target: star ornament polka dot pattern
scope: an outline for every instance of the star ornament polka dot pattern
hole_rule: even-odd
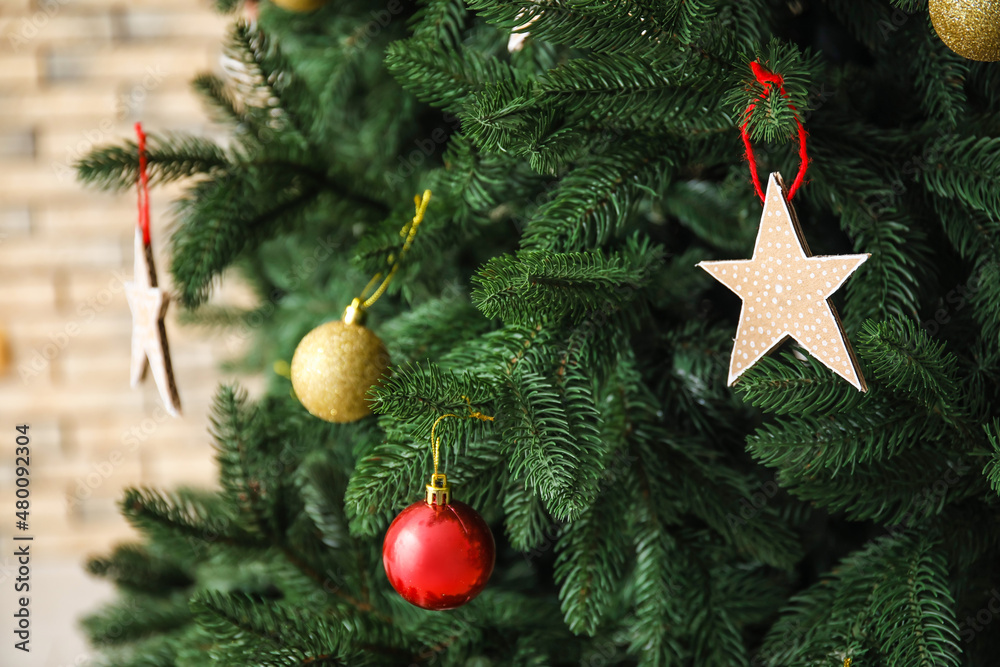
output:
[[[836,310],[828,300],[857,268],[869,258],[870,254],[826,256],[811,256],[792,207],[786,200],[780,174],[772,173],[769,178],[763,211],[752,260],[702,261],[699,266],[739,296],[743,302],[729,370],[728,384],[732,385],[747,370],[790,336],[816,358],[859,390],[867,392],[867,387]]]

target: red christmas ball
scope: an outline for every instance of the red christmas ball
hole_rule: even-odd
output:
[[[485,586],[493,571],[495,560],[495,544],[490,529],[479,513],[464,503],[453,501],[443,505],[431,504],[421,500],[404,509],[390,525],[383,543],[383,564],[391,585],[407,601],[423,609],[444,610],[456,608],[474,599]]]

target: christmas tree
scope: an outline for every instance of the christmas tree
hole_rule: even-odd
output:
[[[338,0],[310,12],[289,10],[263,2],[253,20],[235,19],[226,49],[227,76],[202,75],[194,83],[214,117],[232,128],[229,145],[147,129],[150,185],[191,178],[175,213],[170,272],[186,318],[203,326],[239,326],[254,338],[242,368],[270,373],[267,395],[253,401],[235,385],[219,388],[212,422],[221,482],[218,491],[129,489],[120,507],[144,537],[88,564],[120,587],[120,599],[84,621],[107,665],[830,665],[903,667],[989,664],[1000,652],[1000,498],[1000,65],[966,60],[941,43],[922,0],[771,2],[760,0]],[[761,215],[739,130],[744,127],[760,173],[799,169],[798,121],[807,130],[808,173],[793,202],[816,255],[871,254],[833,299],[869,387],[862,393],[792,340],[726,385],[741,300],[695,264],[751,257]],[[496,538],[496,569],[480,596],[453,611],[424,611],[397,596],[383,572],[382,541],[393,516],[422,497],[432,468],[431,426],[444,414],[495,418],[440,420],[441,461],[455,497],[481,512]],[[376,416],[331,424],[306,412],[282,369],[308,331],[341,315],[371,277],[388,273],[394,277],[366,323],[388,349],[391,374],[367,393]],[[133,188],[140,167],[135,143],[98,148],[78,165],[82,180],[109,190]],[[212,304],[212,286],[237,270],[260,297],[252,311]],[[419,231],[415,230],[413,196],[432,191]],[[761,83],[754,68],[779,78]]]

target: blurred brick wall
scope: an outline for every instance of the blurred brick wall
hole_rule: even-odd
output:
[[[95,146],[133,135],[132,125],[140,119],[147,131],[175,130],[214,135],[188,83],[197,72],[217,69],[218,51],[229,20],[212,12],[209,0],[0,0],[0,328],[9,338],[10,368],[0,380],[0,538],[5,546],[13,529],[13,448],[15,423],[29,423],[32,441],[30,533],[36,536],[36,558],[81,560],[132,533],[114,506],[125,485],[214,484],[212,451],[206,431],[208,406],[221,376],[216,369],[220,357],[232,355],[232,339],[177,325],[175,305],[168,312],[167,331],[185,416],[177,420],[165,414],[151,376],[135,392],[129,388],[130,315],[121,282],[131,279],[135,194],[114,195],[83,188],[73,177],[72,162]],[[170,287],[165,252],[170,203],[181,189],[153,189],[153,240],[161,286]]]

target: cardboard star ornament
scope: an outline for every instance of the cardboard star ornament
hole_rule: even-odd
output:
[[[134,272],[133,281],[124,283],[125,293],[133,318],[131,342],[131,387],[136,388],[144,378],[148,366],[151,370],[160,395],[169,414],[176,417],[181,413],[180,401],[172,369],[164,322],[165,313],[169,303],[169,296],[157,286],[157,278],[151,245],[147,164],[145,149],[145,136],[140,123],[136,123],[139,157],[139,176],[137,186],[139,201],[139,222],[135,230],[134,241]]]
[[[135,229],[135,256],[133,282],[125,282],[125,292],[133,318],[131,345],[131,387],[136,388],[144,378],[147,367],[151,369],[153,377],[166,409],[173,416],[180,416],[181,405],[172,369],[164,322],[165,313],[169,304],[169,296],[157,286],[156,274],[150,245],[144,243],[141,229]]]
[[[812,256],[803,235],[794,210],[788,201],[780,174],[772,173],[769,177],[762,216],[751,260],[703,261],[699,266],[738,295],[743,302],[729,369],[728,385],[734,384],[744,372],[790,337],[830,369],[861,391],[867,391],[867,386],[836,310],[828,300],[871,254]]]

